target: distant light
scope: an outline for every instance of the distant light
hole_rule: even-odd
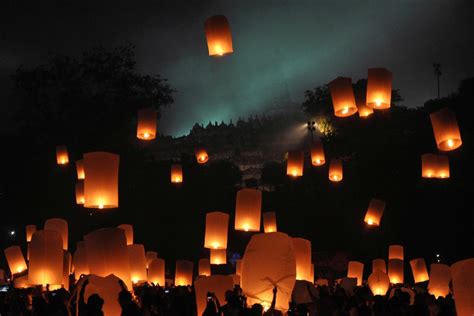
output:
[[[436,254],[436,257],[439,258],[440,256],[440,254]]]
[[[11,230],[13,231],[10,231],[10,235],[13,236],[15,235],[15,231]]]

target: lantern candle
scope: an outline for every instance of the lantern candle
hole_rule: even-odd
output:
[[[459,316],[470,316],[474,315],[474,299],[473,301],[474,293],[474,258],[470,258],[454,263],[451,267],[452,284],[454,300],[456,309],[456,314]]]
[[[451,280],[451,274],[450,267],[444,264],[431,264],[430,269],[428,288],[429,293],[433,295],[437,298],[441,296],[442,297],[446,297],[449,293],[449,284]]]
[[[202,148],[198,148],[200,149],[196,149],[195,152],[196,159],[199,164],[204,164],[208,162],[209,158],[206,150]]]
[[[87,176],[84,180],[84,190],[85,200],[84,207],[89,208],[103,209],[112,208],[116,208],[119,206],[118,199],[118,188],[119,166],[119,155],[106,152],[92,152],[84,154],[84,169]]]
[[[386,264],[385,260],[383,259],[374,259],[372,262],[372,273],[378,270],[382,271],[383,273],[387,273]]]
[[[376,270],[370,275],[368,279],[368,283],[369,287],[373,294],[374,295],[378,295],[385,296],[390,286],[390,280],[387,274],[380,270]]]
[[[182,166],[177,164],[173,164],[171,167],[171,182],[174,183],[182,183],[183,181],[183,175]]]
[[[365,217],[364,222],[371,226],[379,226],[381,221],[382,216],[385,208],[385,202],[381,200],[377,199],[371,199]]]
[[[193,262],[184,260],[177,260],[176,262],[175,277],[175,286],[185,286],[192,285],[193,273],[193,266],[194,266]]]
[[[152,140],[156,138],[156,122],[157,116],[156,111],[152,108],[148,108],[144,109],[140,109],[138,112],[137,136],[138,139],[145,140]]]
[[[204,247],[211,249],[227,249],[227,239],[228,231],[229,215],[225,213],[221,212],[211,212],[206,214],[206,221],[205,236]]]
[[[148,282],[150,282],[156,285],[159,285],[163,287],[165,286],[165,262],[163,259],[157,258],[152,260],[149,264],[148,271]]]
[[[264,231],[265,233],[269,233],[276,232],[277,230],[276,216],[275,212],[266,212],[262,214],[263,220]]]
[[[432,178],[445,179],[450,177],[450,170],[448,157],[444,155],[440,155],[427,153],[422,155],[422,178]]]
[[[69,160],[67,148],[66,146],[61,145],[56,147],[56,154],[57,164],[60,165],[64,165],[69,163]]]
[[[329,87],[334,110],[335,116],[340,117],[346,117],[352,115],[357,112],[356,102],[352,86],[352,82],[351,78],[339,77],[329,83]]]
[[[203,258],[199,260],[198,264],[199,276],[210,276],[211,274],[210,260],[206,258]]]
[[[424,282],[429,280],[429,277],[425,261],[423,258],[419,258],[411,260],[410,261],[410,265],[413,273],[414,281],[415,283],[419,283]]]
[[[454,150],[461,146],[462,144],[461,136],[455,114],[448,108],[443,108],[430,114],[430,118],[436,142],[438,149],[442,151],[449,151]]]
[[[81,205],[82,205],[85,203],[84,190],[84,182],[82,181],[78,182],[77,182],[75,186],[75,190],[76,204]]]
[[[133,226],[129,224],[122,224],[116,227],[119,228],[125,231],[126,240],[127,242],[127,246],[132,245],[134,242],[134,233]]]
[[[311,161],[313,166],[321,166],[325,164],[325,155],[323,146],[321,142],[316,142],[312,145],[311,150]]]
[[[296,280],[302,280],[311,281],[311,241],[301,238],[293,238],[293,243],[296,262]]]
[[[76,161],[76,165],[77,179],[79,180],[83,180],[85,179],[85,175],[84,166],[83,160],[78,160]]]
[[[368,70],[367,88],[366,99],[366,105],[371,108],[376,109],[386,109],[390,108],[391,104],[392,80],[392,73],[384,68],[372,68]]]
[[[330,163],[329,172],[329,180],[333,182],[338,182],[342,181],[343,177],[343,171],[342,160],[340,159],[331,159]]]
[[[394,284],[402,284],[404,281],[404,261],[400,259],[389,259],[388,262],[388,275],[390,279],[390,282]]]
[[[57,231],[61,236],[63,244],[63,250],[68,250],[68,223],[66,220],[59,218],[52,218],[45,221],[44,230],[50,230]]]
[[[233,53],[232,38],[229,23],[226,17],[222,15],[216,15],[208,18],[205,23],[205,32],[208,46],[209,56],[221,56]]]
[[[304,153],[301,151],[290,151],[289,153],[288,151],[287,170],[287,175],[290,176],[295,177],[299,177],[303,175],[304,159]]]
[[[36,225],[26,225],[26,241],[29,243],[31,240],[33,233],[36,232]]]
[[[389,259],[397,259],[404,260],[404,251],[403,246],[399,245],[393,245],[389,246]]]
[[[128,253],[130,269],[131,280],[133,284],[137,284],[141,282],[147,281],[147,272],[146,265],[145,250],[143,244],[132,244],[127,246],[128,250]]]
[[[347,278],[356,278],[357,280],[357,286],[361,286],[362,285],[363,277],[364,264],[360,262],[354,261],[349,261],[348,266]]]
[[[27,266],[23,255],[20,247],[18,246],[10,246],[4,250],[4,252],[10,271],[12,275],[23,272],[27,269]]]
[[[227,263],[226,256],[226,249],[210,249],[210,264],[213,265],[220,265],[225,264]]]
[[[252,189],[242,189],[237,192],[236,202],[235,219],[235,230],[242,231],[260,231],[261,210],[262,200],[262,192],[258,190]]]

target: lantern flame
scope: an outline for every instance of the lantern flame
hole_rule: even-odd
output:
[[[144,138],[148,139],[146,138],[149,138],[150,135],[148,134],[150,133],[144,133],[143,137],[144,135]]]
[[[448,139],[447,142],[448,147],[451,148],[454,146],[454,141],[452,139]]]
[[[249,230],[249,225],[247,222],[245,225],[244,223],[243,229],[244,227],[244,231],[248,232]]]
[[[215,242],[214,244],[213,242],[213,247],[214,249],[218,249],[219,247],[219,243]]]
[[[223,56],[224,53],[222,47],[220,45],[216,45],[215,48],[215,52],[216,50],[217,55],[222,56]]]
[[[342,114],[347,114],[349,110],[348,107],[344,107],[342,111]]]
[[[373,220],[372,219],[368,219],[367,223],[369,224],[367,225],[373,225]]]
[[[380,107],[382,103],[381,100],[377,99],[375,103],[377,107]]]

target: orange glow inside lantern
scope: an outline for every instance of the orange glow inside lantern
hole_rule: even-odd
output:
[[[133,226],[129,224],[122,224],[116,227],[119,228],[125,231],[126,240],[127,242],[127,246],[132,245],[134,242],[134,233]]]
[[[235,219],[235,230],[242,231],[260,231],[261,210],[262,200],[262,192],[258,190],[252,189],[242,189],[237,192],[236,202]]]
[[[374,295],[378,295],[385,296],[390,286],[390,280],[386,273],[378,269],[372,273],[369,277],[368,279],[368,283],[369,287],[373,294]]]
[[[12,275],[23,272],[27,269],[27,266],[23,255],[20,247],[18,246],[10,246],[4,250],[4,252],[10,271]]]
[[[385,208],[385,202],[381,200],[377,199],[371,199],[365,217],[364,222],[371,226],[379,226],[381,221],[382,216]]]
[[[354,94],[352,86],[352,82],[351,78],[339,77],[329,83],[329,87],[334,110],[335,116],[340,117],[347,117],[352,115],[357,112],[357,108]]]
[[[372,273],[373,273],[377,270],[379,270],[386,274],[387,272],[386,263],[384,259],[374,259],[372,262]]]
[[[199,164],[204,164],[208,162],[209,158],[209,157],[206,150],[202,148],[198,148],[200,149],[196,149],[195,152],[196,159]]]
[[[428,288],[429,293],[433,295],[437,298],[441,296],[442,297],[446,297],[449,293],[450,289],[449,288],[449,284],[451,280],[451,276],[450,267],[444,264],[431,264],[430,269]]]
[[[82,274],[87,275],[90,273],[88,263],[86,250],[86,246],[84,241],[79,241],[76,245],[76,250],[73,257],[73,263],[75,279],[78,280]]]
[[[311,241],[301,238],[293,238],[293,243],[295,255],[296,263],[296,280],[304,280],[312,282],[311,279]]]
[[[392,73],[384,68],[372,68],[368,70],[368,77],[367,84],[366,103],[367,107],[374,109],[386,109],[390,108],[391,104],[392,80]]]
[[[84,185],[83,181],[79,181],[81,182],[77,182],[75,186],[75,190],[76,204],[81,205],[83,205],[85,202],[84,189]]]
[[[47,285],[45,284],[57,285],[63,283],[63,262],[64,258],[63,247],[63,243],[61,235],[58,231],[52,230],[39,230],[34,233],[30,245],[30,255],[28,277],[28,283],[32,285]]]
[[[131,280],[133,284],[137,284],[142,282],[147,281],[147,270],[146,265],[145,250],[143,244],[133,244],[127,246],[129,259],[130,271]]]
[[[444,155],[440,155],[427,153],[422,155],[422,178],[431,178],[446,179],[450,177],[450,170],[448,157]]]
[[[118,191],[119,163],[119,155],[106,152],[92,152],[84,154],[84,169],[87,176],[84,180],[84,190],[85,200],[84,207],[89,208],[102,209],[115,208],[119,206]]]
[[[156,285],[165,286],[165,262],[163,259],[157,258],[152,260],[149,264],[148,271],[148,282],[150,282]]]
[[[152,140],[156,138],[156,125],[157,116],[156,111],[152,108],[148,108],[144,109],[140,109],[138,112],[137,134],[137,138],[143,140]]]
[[[474,302],[473,298],[474,288],[474,258],[470,258],[454,263],[451,267],[452,284],[454,300],[455,300],[456,314],[459,316],[470,316],[474,315]]]
[[[26,241],[29,242],[31,241],[32,236],[35,231],[36,233],[36,225],[26,225]]]
[[[410,260],[410,264],[412,271],[414,279],[414,282],[417,283],[424,282],[429,280],[429,277],[425,261],[423,258],[418,258]]]
[[[157,259],[158,257],[158,253],[154,251],[146,251],[145,255],[147,264],[147,270],[149,267],[150,262],[154,259]]]
[[[330,163],[329,172],[329,180],[333,182],[338,182],[342,181],[343,177],[343,171],[342,160],[340,159],[331,159]]]
[[[227,251],[226,249],[210,249],[210,264],[213,265],[220,265],[228,263],[226,259]]]
[[[459,148],[462,144],[461,136],[455,114],[448,108],[443,108],[430,114],[430,118],[436,142],[438,149],[442,151],[450,151]]]
[[[210,260],[206,258],[203,258],[199,260],[198,264],[199,276],[210,276],[211,274]]]
[[[277,227],[276,216],[275,212],[266,212],[262,214],[263,220],[264,232],[266,233],[270,233],[277,232]]]
[[[69,163],[69,160],[67,148],[66,146],[61,145],[56,147],[56,154],[57,164],[60,165],[64,165]]]
[[[304,159],[304,153],[301,151],[290,151],[289,153],[288,151],[287,170],[287,175],[290,176],[295,177],[299,177],[303,175]]]
[[[77,160],[75,164],[76,164],[77,179],[79,180],[83,180],[85,179],[85,175],[84,166],[83,160]]]
[[[184,260],[177,260],[176,262],[175,277],[175,282],[174,282],[176,286],[185,286],[192,285],[193,275],[193,269],[194,265],[193,262]]]
[[[317,142],[313,144],[311,148],[311,161],[313,166],[321,166],[325,164],[325,155],[323,146],[321,142]]]
[[[402,284],[404,281],[404,261],[399,259],[389,259],[388,264],[388,275],[392,284]]]
[[[349,261],[348,266],[347,278],[356,278],[357,280],[357,286],[361,286],[362,285],[364,264],[356,261]]]
[[[204,247],[211,249],[227,249],[227,239],[228,231],[229,215],[225,213],[221,212],[211,212],[206,214],[206,221],[205,236]]]
[[[182,183],[183,181],[183,173],[182,166],[177,164],[173,164],[171,167],[171,182],[174,183]]]
[[[399,245],[393,245],[389,246],[389,259],[397,259],[404,260],[404,251],[403,246]]]
[[[365,118],[373,114],[374,112],[374,110],[372,108],[368,107],[364,104],[357,104],[358,109],[359,117],[364,118]]]
[[[57,231],[61,236],[63,244],[63,250],[68,250],[68,224],[66,220],[59,218],[52,218],[45,221],[44,230],[50,230]]]
[[[208,18],[205,23],[205,32],[208,46],[209,56],[221,56],[233,53],[232,37],[230,29],[229,23],[226,17],[222,15],[216,15]]]

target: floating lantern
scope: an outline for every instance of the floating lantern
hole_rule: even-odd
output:
[[[77,280],[79,280],[81,275],[87,275],[90,273],[89,270],[87,255],[85,242],[83,241],[79,241],[76,245],[76,250],[74,254],[73,261],[74,273],[76,281]]]
[[[122,309],[118,301],[119,293],[123,290],[119,282],[120,279],[116,275],[111,275],[104,277],[93,275],[87,277],[89,283],[86,287],[84,294],[84,300],[86,303],[91,295],[96,294],[105,301],[102,310],[104,316],[112,316],[121,315]],[[81,282],[77,288],[77,293],[81,293],[81,290],[85,283]],[[76,295],[76,306],[80,305],[79,304],[80,295]]]
[[[229,23],[226,17],[222,15],[216,15],[208,18],[205,23],[205,32],[208,46],[209,56],[221,56],[233,53],[232,38]]]
[[[451,275],[450,266],[443,264],[431,264],[430,269],[428,288],[429,293],[433,295],[437,298],[442,297],[446,297],[449,293],[449,284],[451,280]]]
[[[290,176],[295,177],[299,177],[303,175],[304,159],[304,153],[301,151],[290,151],[289,153],[288,151],[287,170],[287,175]]]
[[[388,275],[390,279],[390,282],[394,284],[402,284],[404,281],[404,264],[403,260],[399,259],[389,259],[388,262]]]
[[[460,133],[455,114],[448,108],[443,108],[431,114],[430,115],[431,122],[435,138],[438,149],[442,151],[450,151],[456,149],[462,145],[462,142]]]
[[[4,252],[10,271],[12,275],[23,272],[23,271],[27,270],[27,266],[23,255],[20,247],[18,246],[10,246],[4,250]]]
[[[26,241],[29,243],[31,240],[33,233],[36,232],[36,225],[26,225]]]
[[[211,249],[227,249],[227,240],[229,220],[229,215],[225,213],[221,212],[211,212],[206,214],[206,221],[205,236],[204,247]]]
[[[237,259],[236,262],[236,276],[237,274],[240,278],[242,275],[242,259]]]
[[[374,259],[372,262],[372,273],[373,273],[377,270],[379,270],[386,274],[387,273],[386,264],[386,263],[384,259]]]
[[[414,259],[410,260],[410,264],[413,274],[415,284],[416,283],[424,282],[429,280],[429,277],[425,261],[423,258],[416,258],[418,259]]]
[[[349,261],[348,266],[347,278],[356,278],[357,280],[357,286],[361,286],[362,285],[363,277],[364,264],[356,261]]]
[[[252,189],[242,189],[237,192],[236,202],[235,219],[235,230],[242,231],[260,231],[261,208],[262,200],[262,192],[258,190]]]
[[[473,301],[474,293],[474,258],[470,258],[465,260],[459,261],[453,264],[451,267],[452,284],[454,300],[456,309],[457,316],[470,316],[474,315],[474,299]]]
[[[118,187],[119,165],[119,155],[106,152],[93,152],[84,154],[84,169],[87,176],[84,181],[84,188],[85,200],[84,207],[89,208],[103,209],[112,208],[116,208],[119,206],[118,199]]]
[[[221,303],[226,301],[226,297],[225,293],[229,290],[232,291],[234,288],[234,282],[232,277],[223,275],[215,275],[213,276],[201,278],[195,281],[194,285],[196,302],[197,311],[197,315],[205,315],[204,312],[206,308],[208,300],[207,293],[213,293]]]
[[[132,245],[134,241],[134,235],[133,226],[129,224],[122,224],[116,227],[119,228],[125,231],[126,240],[127,242],[127,246]]]
[[[325,164],[325,155],[323,146],[321,142],[316,142],[312,144],[311,151],[311,161],[313,166],[321,166]]]
[[[226,258],[227,252],[226,254],[226,249],[210,249],[210,264],[217,265],[227,264]]]
[[[311,281],[311,241],[301,238],[293,238],[293,242],[294,250],[296,261],[296,280],[302,280]]]
[[[193,262],[184,260],[177,260],[176,262],[175,277],[175,286],[188,286],[192,285],[193,275],[193,269],[194,265]]]
[[[84,180],[85,178],[84,164],[83,160],[77,160],[75,164],[76,164],[77,178],[79,180]]]
[[[147,264],[147,270],[149,267],[150,262],[154,259],[157,259],[158,257],[158,256],[157,252],[153,251],[146,251],[145,255]]]
[[[376,109],[386,109],[390,108],[391,104],[392,80],[392,73],[384,68],[372,68],[368,70],[367,90],[366,99],[366,105],[371,108]]]
[[[342,181],[343,177],[343,171],[342,160],[340,159],[331,159],[330,163],[329,172],[329,180],[333,182],[338,182]]]
[[[62,284],[63,280],[63,262],[64,258],[63,249],[63,242],[61,234],[55,230],[39,230],[34,233],[30,245],[30,255],[28,277],[28,284],[33,285]]]
[[[329,87],[334,110],[335,116],[340,117],[346,117],[352,115],[357,112],[357,108],[354,94],[352,86],[352,82],[351,78],[339,77],[329,83]]]
[[[171,164],[171,182],[174,183],[182,183],[183,181],[183,175],[182,166],[177,164],[173,164],[172,166]]]
[[[373,109],[369,107],[364,104],[357,104],[358,109],[359,117],[364,118],[365,118],[373,114],[374,112],[374,110]]]
[[[47,220],[46,219],[44,226],[44,230],[50,230],[57,231],[61,236],[63,244],[63,250],[68,250],[68,223],[66,220],[59,218],[52,218]]]
[[[82,181],[78,182],[77,182],[75,186],[75,190],[76,204],[81,205],[83,205],[85,202],[84,189],[84,182]]]
[[[63,277],[62,284],[65,290],[69,291],[69,278],[71,271],[71,264],[72,260],[71,255],[68,251],[64,251],[63,258]]]
[[[449,161],[447,156],[427,153],[422,155],[422,178],[438,178],[442,179],[449,178],[450,174]]]
[[[380,270],[376,270],[370,275],[368,279],[368,283],[369,287],[373,294],[374,295],[378,295],[385,296],[390,286],[390,280],[387,274]]]
[[[264,232],[267,233],[277,232],[277,229],[276,216],[275,212],[266,212],[262,214],[263,220]]]
[[[381,200],[372,198],[369,204],[365,217],[364,222],[371,226],[379,226],[381,221],[382,216],[385,208],[385,202]]]
[[[148,282],[150,282],[154,284],[155,285],[159,285],[163,287],[166,285],[165,282],[165,262],[163,259],[157,258],[152,260],[149,264],[148,271]]]
[[[196,149],[195,152],[196,159],[199,164],[204,164],[208,162],[209,158],[209,157],[206,150],[202,148],[198,148],[200,149]]]
[[[198,265],[199,272],[199,276],[210,276],[211,274],[210,260],[206,258],[203,258],[199,260]]]
[[[138,112],[137,136],[138,139],[145,140],[152,140],[156,138],[156,123],[157,117],[156,110],[152,108],[148,108],[144,109],[140,109]]]
[[[404,251],[403,246],[399,245],[393,245],[389,246],[389,259],[397,259],[404,260]]]
[[[60,165],[65,165],[69,163],[69,159],[68,154],[67,147],[62,145],[56,147],[56,154],[57,164]]]
[[[147,270],[146,265],[145,250],[143,244],[132,244],[127,246],[128,250],[128,253],[130,269],[131,280],[133,284],[138,284],[138,283],[147,281]]]

